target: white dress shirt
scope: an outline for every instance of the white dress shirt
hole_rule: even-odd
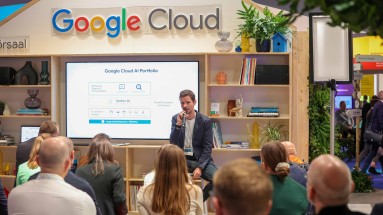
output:
[[[75,188],[71,185],[65,182],[61,176],[54,174],[44,173],[40,173],[36,180],[29,181],[21,185],[14,188],[11,192],[8,199],[8,215],[52,215],[95,215],[96,213],[95,205],[89,195],[82,191]]]

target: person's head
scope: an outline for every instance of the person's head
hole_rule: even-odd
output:
[[[374,99],[375,98],[371,99],[370,103],[371,107],[375,107],[373,106],[379,101],[378,98]]]
[[[363,96],[363,101],[367,101],[368,100],[368,96],[366,95]]]
[[[156,163],[154,184],[149,185],[148,189],[153,189],[152,211],[163,214],[186,214],[190,210],[189,206],[190,198],[187,187],[189,178],[188,177],[186,161],[183,151],[178,146],[171,144],[167,144],[162,146]]]
[[[37,159],[38,164],[40,167],[42,173],[51,173],[59,175],[64,178],[68,172],[70,168],[72,163],[69,154],[69,148],[67,143],[66,143],[64,138],[60,137],[52,137],[45,140],[41,143]]]
[[[48,120],[41,123],[39,131],[39,135],[44,133],[48,133],[52,135],[52,136],[56,136],[60,135],[59,128],[59,127],[58,123]]]
[[[194,92],[193,92],[190,90],[184,90],[179,93],[179,98],[181,106],[181,107],[186,114],[190,114],[190,113],[194,112],[194,106],[196,105],[197,101],[196,101]]]
[[[87,156],[89,165],[91,163],[95,163],[94,167],[93,172],[94,175],[103,174],[104,172],[104,162],[115,163],[114,156],[114,151],[108,135],[103,133],[98,133],[100,134],[95,135],[92,140],[90,144]]]
[[[291,142],[287,141],[282,141],[284,142],[281,142],[283,146],[284,146],[286,151],[288,155],[295,155],[297,154],[295,145]]]
[[[288,161],[288,157],[284,146],[279,142],[269,142],[265,144],[264,144],[261,149],[261,154],[260,152],[262,163],[261,162],[262,168],[266,169],[266,172],[275,174],[278,178],[280,180],[284,180],[287,176],[289,173],[289,166]]]
[[[272,191],[273,189],[271,181],[268,175],[265,171],[261,169],[255,161],[248,158],[235,160],[225,164],[216,172],[213,178],[213,193],[214,191],[213,201],[217,215],[233,215],[237,214],[246,215],[264,215],[269,214],[272,202]]]
[[[340,101],[339,106],[340,109],[342,110],[346,110],[346,105],[345,101]]]
[[[36,160],[40,149],[41,143],[42,142],[48,138],[52,137],[53,136],[49,133],[41,133],[43,134],[39,134],[39,135],[35,140],[32,149],[30,153],[29,158],[27,165],[30,169],[35,169],[38,167],[37,160]]]
[[[318,157],[313,160],[310,166],[307,177],[307,195],[310,202],[316,207],[316,211],[319,212],[323,207],[332,206],[346,205],[348,202],[350,193],[354,190],[354,184],[352,180],[350,171],[346,164],[336,156],[326,154]]]
[[[378,98],[379,100],[383,100],[383,90],[382,90],[378,92]]]
[[[377,95],[374,95],[373,94],[372,99],[379,100],[379,99]]]

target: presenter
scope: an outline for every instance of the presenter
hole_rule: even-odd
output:
[[[194,107],[197,102],[195,98],[195,94],[190,90],[184,90],[180,92],[179,97],[182,111],[172,117],[172,122],[170,138],[170,143],[179,146],[184,152],[187,161],[188,171],[191,172],[194,179],[202,178],[210,183],[205,186],[203,190],[203,196],[205,202],[209,196],[209,192],[212,190],[212,179],[214,174],[217,170],[217,168],[214,164],[211,156],[213,136],[212,131],[212,122],[208,117],[194,110]]]

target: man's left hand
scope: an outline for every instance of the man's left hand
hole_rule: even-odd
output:
[[[193,172],[193,179],[199,179],[202,173],[202,172],[201,168],[197,167]]]

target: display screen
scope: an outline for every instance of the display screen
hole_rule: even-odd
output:
[[[38,136],[39,132],[40,126],[27,126],[23,125],[22,127],[21,125],[21,130],[20,135],[21,133],[20,142],[24,142],[32,138],[34,138]]]
[[[352,96],[335,96],[335,109],[339,109],[340,108],[339,106],[341,101],[345,101],[346,105],[346,109],[352,109],[353,107],[353,101]]]
[[[171,117],[182,110],[179,101],[179,92],[187,88],[194,92],[198,102],[199,88],[199,66],[197,61],[191,62],[66,62],[66,129],[68,138],[91,138],[98,133],[107,133],[111,138],[132,139],[169,139],[171,124]]]

